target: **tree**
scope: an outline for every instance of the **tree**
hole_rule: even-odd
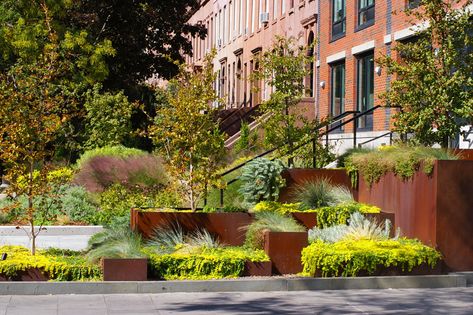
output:
[[[30,228],[31,250],[35,255],[36,247],[36,237],[41,230],[42,220],[39,229],[35,229],[38,218],[44,219],[48,216],[40,212],[45,208],[34,202],[52,192],[52,180],[50,174],[54,167],[51,161],[58,147],[58,138],[64,135],[65,125],[80,112],[78,105],[83,85],[91,73],[87,67],[87,62],[95,62],[100,68],[102,56],[111,52],[109,44],[93,48],[84,42],[85,34],[74,34],[66,32],[59,36],[50,10],[49,1],[43,0],[30,2],[30,9],[38,19],[27,21],[20,17],[15,25],[3,25],[2,29],[7,36],[5,41],[14,53],[10,64],[0,75],[0,160],[6,164],[6,176],[10,183],[9,190],[17,195],[25,195],[28,201],[26,216]]]
[[[179,68],[173,61],[183,61],[182,53],[192,54],[192,46],[187,35],[205,37],[206,29],[201,25],[190,25],[188,21],[201,2],[197,0],[176,0],[172,1],[152,0],[79,0],[75,10],[70,12],[69,18],[79,29],[87,29],[95,40],[111,40],[116,51],[116,55],[110,64],[110,79],[103,84],[107,88],[128,89],[142,83],[156,74],[164,78],[169,79],[178,73]]]
[[[85,144],[87,148],[95,148],[109,146],[120,145],[131,131],[130,119],[134,105],[128,101],[128,98],[121,92],[114,94],[109,92],[101,93],[101,86],[97,84],[93,90],[88,91],[85,104],[85,108],[87,112],[86,117],[86,126],[87,140]]]
[[[394,115],[394,127],[395,131],[405,134],[413,133],[415,141],[425,145],[441,144],[444,148],[448,146],[448,142],[458,134],[461,126],[473,122],[473,52],[472,47],[473,35],[470,18],[471,14],[467,8],[471,1],[421,0],[419,9],[405,11],[413,27],[418,29],[414,40],[407,43],[398,43],[394,49],[402,57],[398,59],[389,56],[385,56],[379,59],[378,63],[387,69],[388,75],[393,75],[397,79],[392,82],[388,91],[381,96],[387,106],[400,106],[400,111]],[[422,30],[415,26],[421,24],[428,26]],[[460,9],[456,8],[459,4],[463,4]]]
[[[297,140],[306,139],[310,132],[314,127],[315,122],[311,122],[304,114],[304,109],[297,106],[303,97],[305,90],[303,82],[305,77],[309,74],[307,67],[313,57],[309,57],[307,53],[309,47],[297,46],[295,39],[291,38],[276,37],[272,46],[269,50],[263,53],[257,60],[259,67],[251,79],[258,84],[262,81],[270,87],[272,92],[268,100],[261,104],[261,113],[260,120],[264,129],[265,143],[272,148],[277,147],[282,154],[293,153]],[[289,158],[289,164],[292,164],[293,159]]]
[[[49,49],[51,45],[55,45],[58,60],[68,60],[67,67],[58,79],[63,87],[68,87],[63,92],[77,100],[76,112],[66,122],[62,127],[60,136],[56,137],[57,145],[57,155],[71,159],[81,150],[86,139],[84,128],[86,111],[82,105],[85,101],[86,92],[97,82],[103,81],[109,73],[106,57],[114,56],[115,52],[109,40],[95,41],[87,31],[71,26],[64,21],[69,12],[74,9],[74,2],[67,0],[5,0],[0,2],[0,52],[2,57],[0,61],[0,71],[6,74],[19,65],[23,67],[34,67],[36,63],[44,63],[45,51]],[[54,33],[54,43],[50,42],[52,33]]]
[[[171,175],[180,182],[182,191],[189,203],[191,209],[195,210],[200,199],[206,192],[206,188],[217,176],[216,172],[225,154],[224,139],[224,134],[220,131],[214,118],[216,109],[213,105],[219,100],[213,88],[216,75],[213,71],[212,60],[215,54],[207,55],[203,68],[199,71],[191,72],[182,65],[179,75],[171,81],[166,92],[166,104],[158,109],[155,123],[151,129],[151,136],[165,160]]]

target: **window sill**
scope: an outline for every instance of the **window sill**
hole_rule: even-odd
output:
[[[375,23],[374,19],[372,20],[367,22],[363,24],[356,27],[355,28],[354,32],[357,32],[365,29],[370,27],[374,25]]]

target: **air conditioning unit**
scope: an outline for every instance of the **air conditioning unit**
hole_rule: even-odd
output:
[[[262,12],[264,13],[260,13],[260,23],[265,24],[267,24],[269,21],[269,13],[267,12]]]

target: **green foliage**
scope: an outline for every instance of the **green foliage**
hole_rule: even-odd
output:
[[[473,115],[473,67],[473,52],[470,47],[473,39],[471,23],[471,13],[469,7],[473,1],[421,0],[420,4],[421,8],[417,10],[407,10],[406,14],[416,32],[415,40],[406,43],[398,42],[394,48],[397,54],[380,58],[377,62],[386,68],[388,74],[399,78],[393,81],[385,94],[381,96],[387,106],[394,105],[402,108],[393,117],[396,131],[404,134],[413,133],[416,142],[426,145],[431,145],[438,143],[447,148],[449,138],[455,138],[460,131],[460,126],[471,124]],[[413,25],[426,25],[422,29]]]
[[[286,184],[280,173],[284,170],[284,166],[281,161],[277,160],[272,161],[264,158],[258,158],[245,165],[240,176],[241,185],[239,192],[243,195],[245,203],[251,205],[264,200],[274,201],[278,198],[280,189]]]
[[[100,210],[96,215],[94,220],[98,224],[110,225],[114,218],[129,216],[131,208],[148,207],[156,207],[156,201],[152,195],[146,195],[139,191],[131,191],[125,187],[117,184],[112,186],[101,194],[99,198]]]
[[[441,255],[434,249],[424,245],[417,240],[413,240],[401,238],[397,240],[384,240],[380,241],[367,239],[357,240],[347,240],[334,243],[325,243],[322,241],[317,241],[302,250],[302,255],[303,273],[312,276],[320,275],[323,277],[356,276],[361,273],[365,273],[369,275],[374,273],[381,267],[397,267],[404,271],[410,271],[415,267],[425,263],[433,268],[441,259]]]
[[[342,204],[336,206],[324,207],[316,209],[317,213],[317,227],[324,228],[341,224],[346,224],[348,220],[353,213],[358,212],[362,214],[375,213],[380,213],[381,209],[377,207],[355,202],[350,203]]]
[[[382,147],[378,150],[364,152],[354,153],[347,158],[345,163],[348,173],[352,175],[359,171],[367,183],[372,184],[376,182],[386,173],[391,172],[405,180],[410,178],[420,169],[427,175],[431,174],[434,166],[435,160],[455,160],[459,157],[446,150],[427,147],[395,146],[391,147]]]
[[[83,153],[76,163],[77,169],[81,169],[87,162],[94,158],[99,156],[108,157],[120,158],[137,157],[143,156],[147,154],[147,152],[138,149],[132,148],[128,148],[124,146],[119,145],[117,146],[107,146],[100,148],[95,148],[87,151]]]
[[[134,105],[129,102],[127,97],[121,92],[113,94],[109,92],[101,93],[101,85],[97,84],[93,89],[88,91],[86,95],[86,100],[84,106],[87,112],[86,117],[86,131],[88,139],[84,145],[88,148],[99,148],[107,146],[113,146],[121,144],[131,131],[131,116]]]
[[[45,251],[40,251],[34,256],[25,248],[18,246],[1,246],[0,252],[7,253],[8,257],[5,261],[0,261],[0,274],[4,275],[10,278],[14,278],[21,272],[31,268],[36,268],[48,275],[49,279],[57,281],[91,281],[100,280],[103,275],[99,266],[87,263],[79,252],[60,252],[51,250]]]
[[[252,76],[253,86],[257,89],[261,90],[263,84],[267,84],[272,92],[269,99],[265,101],[261,104],[260,109],[262,114],[259,119],[264,129],[265,143],[272,148],[278,147],[281,154],[292,153],[297,142],[306,139],[306,135],[317,125],[317,121],[309,121],[301,108],[297,106],[304,95],[304,79],[308,74],[308,70],[307,65],[313,62],[313,57],[308,57],[307,51],[312,47],[299,47],[295,38],[276,37],[272,46],[257,59],[258,69]]]
[[[187,67],[182,66],[179,75],[170,82],[170,86],[166,92],[168,106],[158,107],[155,122],[151,129],[151,137],[158,150],[166,161],[169,172],[180,184],[180,190],[191,208],[195,210],[198,202],[203,196],[206,190],[218,177],[217,171],[225,154],[224,140],[225,136],[218,128],[218,123],[214,121],[215,113],[217,109],[211,104],[220,101],[215,92],[213,85],[216,79],[212,62],[215,52],[206,57],[202,71],[189,72]]]
[[[355,213],[351,214],[347,225],[344,224],[331,226],[326,228],[321,228],[315,227],[309,231],[309,242],[314,242],[318,240],[328,243],[333,243],[344,240],[358,240],[362,239],[379,240],[386,240],[390,238],[390,230],[392,226],[391,222],[387,219],[383,224],[379,224],[373,220],[366,219],[363,215],[356,211]],[[398,238],[398,234],[395,238]]]
[[[241,276],[244,270],[245,261],[260,262],[270,261],[268,257],[262,250],[253,250],[236,247],[226,247],[224,248],[205,248],[199,253],[178,253],[166,255],[149,254],[149,263],[151,276],[158,279],[172,280],[181,279],[191,279],[198,280],[228,278],[235,278]]]
[[[263,249],[264,231],[268,230],[275,232],[301,232],[306,231],[304,227],[300,225],[292,218],[276,212],[258,212],[255,217],[255,221],[247,227],[245,243],[245,247],[249,248],[258,249]]]
[[[250,128],[248,123],[243,121],[241,125],[240,133],[240,137],[236,143],[235,142],[234,149],[235,153],[240,153],[247,154],[252,152],[256,150],[256,146],[258,139],[258,134],[254,132],[251,132]]]
[[[301,203],[303,208],[310,209],[314,209],[327,206],[332,206],[353,201],[353,197],[349,189],[343,186],[332,185],[329,179],[323,178],[316,181],[309,181],[297,186],[293,192],[295,200]]]
[[[301,203],[281,203],[273,201],[262,201],[258,203],[252,208],[252,212],[258,213],[259,212],[276,212],[284,215],[285,214],[289,214],[295,212],[302,212],[300,211],[308,212],[313,211],[315,210],[310,210],[303,208]]]
[[[373,151],[373,149],[367,148],[350,148],[347,150],[342,154],[338,156],[337,163],[337,167],[341,168],[345,168],[346,166],[346,159],[351,155],[355,153],[368,153],[372,151]]]
[[[178,225],[171,228],[158,228],[153,231],[153,235],[151,237],[147,242],[147,247],[154,252],[160,254],[171,254],[178,250],[185,242],[185,236],[183,231],[181,227]]]
[[[96,262],[103,258],[141,258],[146,256],[142,251],[141,236],[138,234],[129,230],[129,228],[123,228],[121,229],[108,229],[93,236],[89,241],[89,249],[86,255],[88,261],[92,262]]]
[[[90,195],[83,187],[79,186],[68,186],[63,187],[64,191],[61,197],[61,209],[63,213],[69,217],[72,221],[77,222],[83,222],[87,223],[92,221],[94,217],[98,210]]]

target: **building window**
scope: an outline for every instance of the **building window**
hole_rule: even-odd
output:
[[[345,0],[332,0],[332,39],[340,38],[340,37],[344,36],[346,29],[346,5]]]
[[[306,96],[310,97],[314,97],[315,95],[315,91],[314,86],[315,78],[314,73],[315,75],[314,50],[314,44],[315,36],[312,30],[309,34],[308,39],[308,44],[309,48],[307,52],[307,55],[310,59],[308,66],[308,75],[306,78],[306,87],[307,91]]]
[[[373,52],[368,54],[360,57],[357,61],[357,72],[358,76],[357,81],[357,108],[361,113],[374,107],[374,56]],[[366,115],[360,118],[358,122],[358,128],[362,129],[371,130],[373,127],[373,117],[372,112],[370,115]]]
[[[375,0],[358,0],[358,26],[362,27],[371,25],[374,23],[375,13]]]
[[[339,63],[331,65],[331,116],[334,117],[339,115],[344,112],[345,100],[345,61]]]
[[[407,2],[407,6],[409,9],[413,9],[419,7],[420,3],[420,0],[408,0]]]
[[[293,9],[294,7],[294,0],[289,0],[289,5],[290,3],[289,8],[289,9]]]
[[[286,12],[286,0],[282,0],[281,9],[281,13],[283,16]]]

